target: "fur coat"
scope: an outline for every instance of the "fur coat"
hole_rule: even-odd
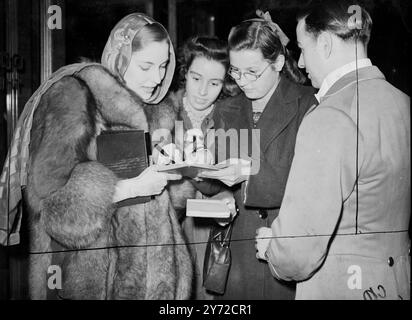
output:
[[[186,299],[190,295],[192,275],[192,265],[186,245],[173,245],[184,242],[178,221],[166,190],[149,202],[126,207],[116,208],[112,200],[118,178],[112,171],[96,161],[96,137],[104,128],[141,129],[153,131],[158,128],[172,129],[175,117],[173,108],[164,103],[157,105],[144,105],[137,96],[101,66],[92,65],[56,82],[43,95],[34,115],[31,136],[28,179],[25,195],[28,219],[30,256],[29,261],[29,298],[38,299],[60,298],[65,299]],[[61,270],[62,281],[60,286],[50,286],[54,269],[49,266],[58,266]],[[55,253],[32,254],[51,251]]]

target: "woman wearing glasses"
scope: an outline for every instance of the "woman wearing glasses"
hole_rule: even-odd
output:
[[[260,135],[259,154],[253,156],[249,147],[249,154],[241,160],[235,161],[236,165],[217,171],[202,173],[201,177],[217,179],[234,188],[236,201],[240,210],[234,222],[231,245],[232,263],[226,290],[223,299],[294,299],[295,284],[278,282],[271,274],[266,262],[257,260],[254,240],[257,229],[264,226],[269,227],[277,216],[281,203],[293,155],[297,130],[305,113],[315,102],[312,88],[300,85],[306,80],[285,47],[288,40],[278,26],[272,22],[269,15],[259,12],[260,19],[247,20],[231,29],[229,37],[230,68],[228,72],[244,93],[228,99],[218,105],[215,114],[216,124],[221,124],[225,130],[234,129],[247,129],[249,133],[249,140],[243,142],[240,135],[240,144],[250,143],[251,129],[259,129]],[[249,175],[238,168],[245,165],[251,165],[251,170]]]

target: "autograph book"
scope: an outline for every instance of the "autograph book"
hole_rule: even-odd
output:
[[[199,173],[203,171],[209,171],[207,170],[216,171],[222,169],[228,166],[227,164],[208,165],[206,164],[191,164],[183,162],[183,163],[163,165],[158,167],[158,171],[161,172],[170,172],[168,173],[178,172],[187,177],[194,177]]]
[[[124,179],[132,178],[137,176],[149,166],[149,159],[148,155],[149,151],[148,147],[149,137],[143,130],[118,130],[116,131],[103,131],[97,138],[97,160],[115,173],[119,178]],[[127,206],[135,204],[148,202],[152,198],[149,196],[144,197],[137,197],[123,200],[117,203],[117,207]]]

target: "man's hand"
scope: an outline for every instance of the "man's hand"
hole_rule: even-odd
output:
[[[262,227],[258,229],[257,228],[256,239],[256,244],[255,246],[257,251],[256,256],[257,259],[267,260],[265,254],[270,243],[272,236],[273,238],[272,228]]]

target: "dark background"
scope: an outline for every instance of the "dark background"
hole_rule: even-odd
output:
[[[231,27],[245,19],[255,17],[255,10],[259,8],[270,11],[273,20],[278,23],[293,42],[289,45],[297,58],[299,53],[294,42],[296,38],[295,33],[297,11],[309,1],[305,0],[274,1],[244,0],[208,0],[186,1],[176,1],[177,13],[177,42],[174,47],[179,47],[185,39],[196,34],[211,34],[210,18],[214,16],[214,34],[222,39],[226,39]],[[374,23],[369,48],[369,55],[373,63],[379,67],[390,82],[409,95],[410,91],[410,81],[411,23],[410,18],[411,2],[407,0],[377,0],[363,2],[371,15]],[[115,23],[129,13],[140,9],[138,5],[131,6],[132,1],[121,1],[116,5],[106,0],[90,1],[66,0],[66,43],[70,44],[66,48],[66,63],[77,62],[82,56],[97,61],[99,60],[108,36]],[[154,18],[168,27],[168,11],[167,0],[154,0]]]

